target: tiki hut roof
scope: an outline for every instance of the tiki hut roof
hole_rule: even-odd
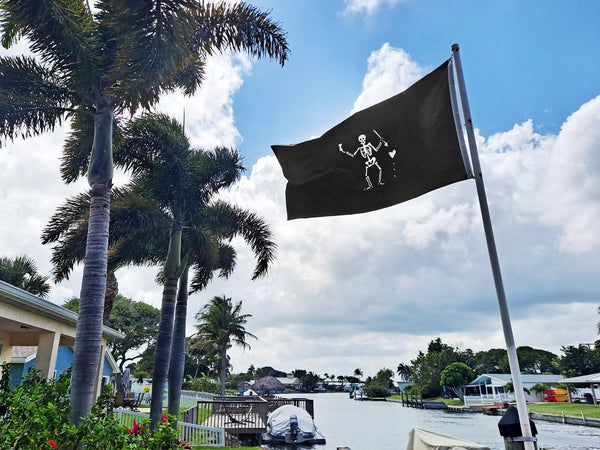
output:
[[[258,379],[252,386],[252,389],[257,392],[262,393],[267,393],[271,391],[278,392],[282,392],[285,390],[285,386],[278,380],[275,377],[269,376]]]

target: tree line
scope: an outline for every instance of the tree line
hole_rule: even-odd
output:
[[[409,364],[400,363],[397,368],[397,373],[401,380],[412,384],[414,389],[427,397],[436,397],[444,394],[444,387],[453,388],[467,384],[479,375],[487,373],[510,373],[506,349],[494,348],[484,351],[474,352],[470,349],[463,350],[445,343],[438,337],[429,343],[426,352],[419,351],[417,355]],[[561,374],[566,378],[600,372],[600,339],[596,343],[561,346],[562,355],[557,355],[549,351],[528,346],[517,347],[517,352],[521,373],[526,374]]]

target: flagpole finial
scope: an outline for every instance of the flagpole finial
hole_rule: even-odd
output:
[[[458,51],[459,49],[459,45],[460,44],[456,43],[454,44],[453,44],[451,48],[452,48],[452,51]]]

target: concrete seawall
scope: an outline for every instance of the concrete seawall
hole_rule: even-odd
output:
[[[600,428],[600,419],[596,418],[579,417],[562,415],[548,414],[531,412],[529,415],[531,419],[537,420],[541,420],[558,423],[563,423],[575,425],[580,425]]]

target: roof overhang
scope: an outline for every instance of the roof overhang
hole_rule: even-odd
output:
[[[0,280],[0,301],[11,305],[69,325],[76,326],[78,314],[65,308],[4,282]],[[124,334],[107,326],[103,326],[102,329],[104,337],[109,340],[114,339],[122,339],[126,336]]]

